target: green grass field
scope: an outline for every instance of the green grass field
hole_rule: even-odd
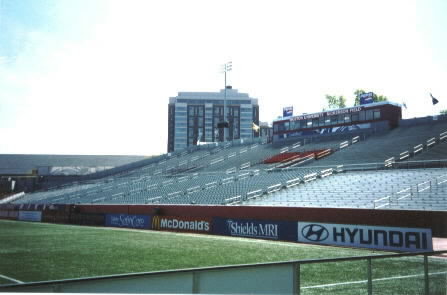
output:
[[[307,259],[359,256],[385,253],[375,251],[268,241],[249,239],[124,229],[73,226],[0,220],[0,284],[11,284],[3,276],[26,282],[42,281],[127,273],[175,269]],[[301,280],[303,294],[357,294],[366,292],[366,263],[362,261],[305,265],[301,267]],[[380,294],[423,294],[423,260],[420,256],[373,261],[374,290],[381,290]],[[429,272],[434,273],[431,277],[431,294],[445,294],[447,261],[439,258],[431,258]]]

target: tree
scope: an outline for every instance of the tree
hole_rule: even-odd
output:
[[[446,110],[442,110],[440,111],[440,115],[447,115],[447,108]]]
[[[368,93],[364,90],[362,89],[358,89],[354,91],[355,99],[354,106],[359,105],[360,105],[360,95],[363,94]],[[373,96],[373,102],[389,101],[387,97],[382,95],[378,95],[374,93]]]
[[[331,108],[342,108],[346,107],[346,98],[345,98],[342,96],[340,96],[326,95],[326,98],[328,103],[328,107]]]

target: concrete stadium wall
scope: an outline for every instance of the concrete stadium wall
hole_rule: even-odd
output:
[[[36,211],[42,211],[42,222],[63,223],[86,225],[105,225],[105,214],[120,214],[157,216],[174,216],[183,217],[241,219],[264,220],[282,222],[306,222],[359,225],[396,227],[421,228],[431,229],[433,237],[447,237],[447,211],[429,211],[395,210],[354,209],[340,208],[308,208],[286,207],[242,206],[208,206],[184,205],[58,205],[59,208],[53,209],[39,205],[27,205],[22,208],[14,204],[0,205],[0,218],[7,219],[17,219],[19,210]]]
[[[41,205],[26,205],[23,209],[16,205],[7,204],[0,206],[3,215],[9,215],[0,217],[4,219],[17,219],[17,210],[36,210],[43,211],[42,222],[94,225],[104,225],[104,214],[121,214],[173,216],[187,217],[251,219],[277,221],[306,222],[360,225],[419,228],[430,228],[434,237],[447,237],[447,211],[386,210],[335,208],[308,208],[286,207],[246,206],[219,206],[179,205],[74,205],[61,206],[58,210],[52,210]]]
[[[432,237],[447,237],[447,212],[374,210],[364,209],[302,208],[246,206],[187,206],[119,205],[54,205],[50,206],[38,205],[21,205],[17,208],[5,208],[8,206],[0,206],[0,218],[15,219],[26,221],[58,223],[141,229],[208,234],[317,244],[407,252],[432,251]]]
[[[447,212],[443,211],[428,211],[394,210],[354,209],[334,208],[308,208],[286,207],[242,206],[203,206],[181,205],[162,205],[158,206],[150,205],[79,205],[80,212],[87,213],[114,213],[137,214],[195,217],[217,217],[226,218],[257,219],[281,221],[312,221],[322,223],[330,223],[364,225],[429,228],[432,229],[433,236],[440,237],[447,237]]]

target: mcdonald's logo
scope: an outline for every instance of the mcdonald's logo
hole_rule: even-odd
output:
[[[210,232],[212,220],[209,218],[180,217],[166,216],[159,216],[157,215],[152,217],[152,230],[170,230],[175,231],[198,232]]]
[[[152,229],[159,230],[160,228],[160,216],[156,216],[158,215],[154,216],[153,215],[152,222]]]

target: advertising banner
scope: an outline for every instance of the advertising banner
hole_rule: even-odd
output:
[[[150,227],[150,216],[146,215],[138,215],[118,214],[106,214],[105,226],[114,227],[134,228],[139,229],[149,229]]]
[[[351,132],[363,129],[367,129],[371,128],[371,123],[362,123],[360,124],[356,124],[345,126],[330,127],[324,128],[320,128],[311,130],[307,130],[292,132],[285,134],[287,138],[293,137],[306,136],[322,134],[326,134],[341,133]]]
[[[415,252],[432,251],[432,234],[431,229],[392,227],[355,225],[318,223],[310,222],[298,222],[298,242],[355,247],[378,249],[385,250],[411,252]]]
[[[214,228],[213,232],[216,234],[239,237],[244,237],[275,240],[279,240],[296,241],[296,222],[274,221],[245,219],[232,219],[214,218]]]
[[[152,217],[152,229],[157,230],[161,230],[181,232],[207,233],[211,233],[213,223],[211,218],[193,217],[164,216],[157,215]]]
[[[286,117],[293,116],[293,106],[288,106],[290,107],[284,107],[283,110],[283,117]]]
[[[18,216],[18,220],[22,221],[26,221],[41,222],[42,218],[42,211],[19,211]]]
[[[373,92],[368,92],[370,93],[365,93],[360,95],[360,104],[362,105],[371,103],[375,102],[373,100],[373,96],[374,96]]]

